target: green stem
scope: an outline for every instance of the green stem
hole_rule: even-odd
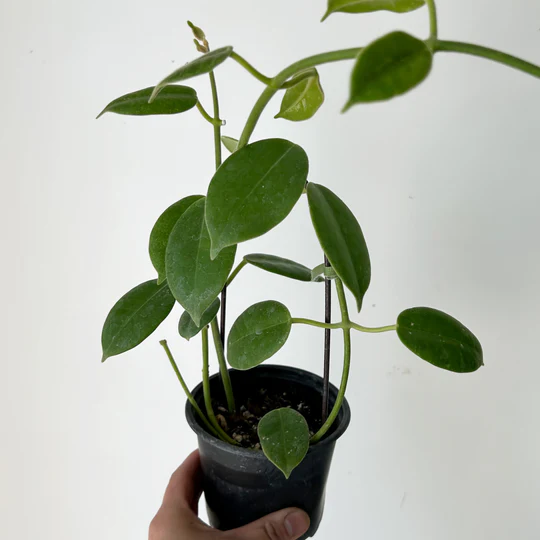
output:
[[[347,49],[323,53],[306,58],[296,62],[286,68],[273,78],[270,85],[264,90],[253,108],[249,116],[239,141],[238,150],[247,144],[263,111],[272,98],[286,81],[300,71],[323,64],[344,60],[350,60],[356,58],[362,49],[360,48]]]
[[[397,326],[395,325],[391,325],[380,327],[366,327],[355,323],[351,321],[347,323],[326,323],[310,319],[302,318],[292,318],[292,324],[303,324],[322,328],[335,330],[336,329],[352,329],[367,333],[381,333],[396,330]]]
[[[350,328],[359,331],[367,333],[381,333],[385,332],[394,331],[397,329],[397,325],[391,325],[380,327],[367,327],[351,322],[350,323]]]
[[[214,318],[211,324],[213,339],[218,359],[219,367],[227,401],[229,411],[232,415],[236,410],[234,396],[230,376],[228,371],[219,329],[216,318]]]
[[[287,89],[296,85],[303,80],[309,78],[313,77],[317,74],[314,69],[310,69],[298,74],[298,75],[285,82],[281,85],[280,89]]]
[[[164,349],[170,362],[183,389],[186,395],[188,400],[207,428],[209,432],[218,438],[218,434],[217,432],[204,414],[189,390],[182,376],[171,352],[169,348],[166,340],[161,340],[160,343]]]
[[[345,395],[350,371],[351,351],[351,343],[350,328],[343,328],[344,346],[344,364],[339,392],[333,407],[326,421],[316,434],[311,438],[311,443],[314,444],[321,440],[332,426],[340,411]],[[345,292],[341,280],[337,277],[335,282],[342,318],[342,323],[346,324],[350,322]]]
[[[429,11],[430,25],[430,37],[432,40],[436,40],[438,36],[438,25],[437,10],[435,0],[426,0],[427,6]]]
[[[233,59],[248,71],[252,75],[261,82],[266,85],[271,84],[272,80],[271,78],[266,76],[257,70],[256,68],[240,55],[233,51],[230,57]]]
[[[214,131],[214,138],[215,156],[216,170],[221,166],[222,159],[221,146],[221,129],[222,123],[220,119],[219,103],[216,80],[215,77],[214,72],[210,72],[209,76],[211,85],[213,103],[214,113],[214,121],[213,125]]]
[[[228,287],[232,282],[238,274],[248,263],[243,259],[237,266],[234,270],[230,275],[226,283],[225,287]]]
[[[452,41],[440,40],[434,41],[434,50],[437,52],[450,52],[461,53],[484,58],[494,61],[524,72],[536,77],[540,78],[540,67],[524,60],[500,51],[493,49],[473,44]]]
[[[301,324],[313,326],[326,329],[340,329],[344,328],[343,323],[328,323],[320,322],[315,320],[304,318],[292,318],[292,324]]]
[[[214,118],[207,112],[199,101],[197,101],[196,106],[199,111],[203,117],[207,121],[214,126],[216,125],[216,122]],[[221,120],[217,120],[219,121],[219,125],[221,126],[222,124]]]
[[[218,434],[220,439],[230,444],[237,445],[237,442],[232,439],[220,426],[214,413],[212,405],[209,375],[209,365],[208,342],[208,327],[204,327],[202,331],[203,359],[203,389],[205,405],[208,417],[215,430]]]

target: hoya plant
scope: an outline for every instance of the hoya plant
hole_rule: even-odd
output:
[[[365,327],[354,321],[370,283],[371,274],[368,248],[359,222],[344,201],[346,193],[335,194],[330,187],[310,182],[308,155],[298,144],[281,138],[251,140],[256,124],[275,94],[282,94],[281,107],[274,109],[275,117],[292,122],[308,121],[325,102],[318,67],[328,63],[346,61],[352,65],[349,97],[342,111],[358,115],[366,104],[396,98],[414,89],[426,79],[438,54],[447,53],[467,54],[494,61],[540,78],[540,67],[502,52],[472,44],[439,39],[435,0],[329,0],[324,19],[337,13],[356,14],[385,10],[403,14],[427,6],[430,23],[430,33],[426,40],[401,31],[392,32],[364,46],[316,54],[293,63],[272,77],[264,75],[229,45],[212,50],[203,31],[189,22],[199,56],[161,80],[157,85],[126,94],[108,104],[99,116],[109,113],[138,116],[182,114],[195,108],[213,130],[216,169],[205,194],[189,194],[163,211],[150,233],[149,254],[156,274],[124,295],[113,307],[105,322],[102,335],[103,361],[134,348],[151,335],[169,315],[177,302],[183,309],[178,325],[179,336],[188,340],[198,337],[202,343],[204,405],[200,406],[191,395],[165,339],[161,342],[183,389],[208,432],[230,444],[259,448],[288,477],[313,445],[325,437],[338,415],[345,396],[351,363],[351,332],[395,332],[402,343],[421,359],[443,369],[459,373],[473,372],[483,365],[482,348],[477,338],[466,326],[448,314],[430,307],[413,307],[400,313],[387,327]],[[285,406],[269,411],[257,421],[258,442],[247,441],[234,432],[226,420],[239,413],[227,365],[238,370],[250,370],[281,350],[295,325],[312,325],[325,330],[323,410],[319,424],[312,430],[300,410]],[[226,332],[226,291],[247,264],[290,279],[323,287],[326,300],[325,321],[296,317],[284,304],[271,299],[249,306]],[[251,253],[236,261],[237,244],[260,237],[284,222],[296,203],[305,195],[308,203],[310,219],[324,255],[324,264],[307,265],[280,257],[280,253]],[[235,61],[265,86],[237,138],[222,135],[223,119],[218,98],[216,73],[221,63]],[[343,371],[337,399],[328,407],[329,342],[332,329],[342,333],[344,345]],[[209,391],[209,333],[214,345],[227,404],[217,407]],[[178,83],[205,75],[209,78],[213,99],[213,113],[199,98],[195,89]],[[335,288],[341,315],[338,321],[330,321],[331,288]],[[323,255],[314,254],[314,260],[323,261]],[[355,299],[349,307],[348,292]],[[222,161],[224,148],[230,155]]]

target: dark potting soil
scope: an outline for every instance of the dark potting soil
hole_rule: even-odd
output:
[[[212,401],[216,417],[223,430],[245,448],[260,449],[260,442],[257,431],[258,424],[262,417],[272,410],[286,407],[294,409],[303,415],[307,422],[310,430],[310,435],[315,434],[322,424],[321,419],[322,397],[311,391],[306,391],[305,387],[280,382],[277,386],[266,385],[253,391],[243,388],[234,387],[237,411],[233,414],[229,413],[225,399],[221,397]]]

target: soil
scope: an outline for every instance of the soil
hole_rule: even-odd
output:
[[[292,386],[281,384],[279,388],[266,387],[243,395],[238,395],[236,405],[238,410],[233,414],[229,413],[226,402],[222,399],[217,399],[213,401],[216,417],[223,430],[245,448],[260,449],[260,443],[257,431],[257,427],[260,420],[264,415],[273,410],[286,407],[291,408],[299,412],[306,418],[312,436],[321,427],[321,407],[322,400],[320,396],[309,394],[297,386]],[[237,387],[234,392],[237,394]]]

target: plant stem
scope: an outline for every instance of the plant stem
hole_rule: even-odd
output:
[[[296,62],[283,70],[272,79],[271,83],[262,93],[252,110],[249,116],[239,141],[238,150],[247,144],[265,107],[280,88],[287,80],[298,72],[319,65],[344,60],[350,60],[356,58],[363,48],[351,48],[323,53],[306,58]]]
[[[257,70],[256,68],[240,55],[233,51],[230,57],[233,59],[248,71],[252,75],[261,82],[266,85],[271,84],[272,80],[271,78],[266,76]]]
[[[205,405],[208,417],[212,425],[217,432],[220,439],[230,444],[237,445],[237,442],[228,435],[224,431],[219,424],[213,410],[211,396],[209,373],[208,335],[208,327],[202,328],[202,332],[203,366],[203,389]]]
[[[342,323],[327,323],[305,318],[292,318],[292,324],[301,324],[313,326],[321,328],[334,330],[338,329],[342,329],[344,327]]]
[[[435,0],[426,0],[427,6],[429,11],[430,25],[430,37],[432,40],[436,40],[438,36],[438,25],[437,10]]]
[[[196,106],[199,111],[203,117],[207,121],[215,127],[216,123],[215,119],[211,116],[209,114],[204,108],[200,102],[201,101],[197,101]],[[221,127],[221,120],[219,120],[219,124]]]
[[[434,41],[434,50],[437,52],[448,52],[461,53],[484,58],[494,61],[524,72],[536,77],[540,78],[540,67],[524,60],[500,51],[493,49],[473,44],[460,42],[441,40]]]
[[[344,326],[343,330],[344,344],[344,364],[340,388],[336,400],[329,416],[317,433],[312,437],[311,442],[313,444],[321,440],[332,426],[340,411],[344,399],[348,381],[350,369],[351,351],[351,343],[350,328]],[[342,323],[346,324],[350,322],[349,317],[347,303],[343,285],[340,279],[336,278],[335,282],[342,318]]]
[[[234,270],[230,275],[226,283],[225,287],[229,287],[232,282],[238,274],[248,263],[243,259],[237,266]]]
[[[342,329],[352,329],[366,333],[381,333],[396,330],[396,325],[391,325],[380,327],[366,327],[350,321],[346,323],[330,323],[330,324],[306,318],[292,318],[292,324],[303,324],[331,330]]]
[[[376,327],[372,328],[363,326],[352,322],[350,322],[350,328],[359,331],[367,333],[381,333],[385,332],[394,331],[397,329],[397,325],[391,325],[380,327]]]
[[[188,388],[180,372],[171,352],[169,348],[166,340],[161,340],[160,343],[164,349],[171,364],[176,374],[181,386],[186,394],[188,400],[207,428],[214,436],[219,437],[217,432],[204,414],[195,400]]]
[[[215,156],[216,170],[221,166],[222,159],[221,136],[221,129],[222,123],[220,119],[219,103],[216,80],[213,70],[209,75],[211,85],[214,113],[214,138]]]
[[[322,421],[323,423],[328,419],[329,403],[330,371],[331,341],[331,329],[325,329],[324,344],[324,365],[322,407]],[[330,324],[331,322],[331,281],[327,278],[325,278],[325,323]],[[330,267],[330,264],[325,254],[324,259],[324,263],[325,267]]]
[[[219,367],[229,410],[232,415],[236,409],[233,391],[225,357],[217,320],[214,318],[211,324],[212,333],[215,347],[218,359]]]

